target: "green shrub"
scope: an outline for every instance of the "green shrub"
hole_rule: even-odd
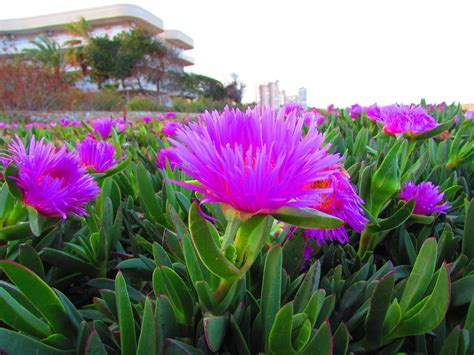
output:
[[[165,110],[163,106],[159,103],[158,99],[153,97],[148,96],[144,96],[140,95],[142,96],[136,96],[130,99],[127,104],[127,109],[130,111],[161,111]]]

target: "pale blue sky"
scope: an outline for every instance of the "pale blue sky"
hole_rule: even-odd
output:
[[[252,0],[227,1],[219,0],[130,0],[126,3],[139,5],[162,19],[167,29],[179,29],[195,39],[195,49],[188,53],[195,58],[196,64],[191,70],[223,81],[230,80],[230,74],[235,71],[246,85],[245,101],[255,100],[255,88],[259,83],[279,79],[281,88],[293,95],[301,85],[307,87],[309,104],[323,106],[332,103],[343,106],[358,102],[365,105],[375,102],[383,104],[395,102],[417,102],[422,96],[432,102],[455,101],[474,104],[474,1],[465,0],[357,0],[306,1]],[[125,2],[109,0],[28,0],[2,2],[0,18],[23,17]]]

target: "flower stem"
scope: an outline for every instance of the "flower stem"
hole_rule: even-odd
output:
[[[401,167],[401,173],[403,174],[404,171],[407,163],[415,147],[417,142],[414,140],[408,139],[408,143],[407,152],[404,158],[403,159]]]
[[[228,222],[223,239],[222,246],[221,244],[221,249],[225,251],[225,250],[233,241],[236,233],[239,227],[242,222],[241,220],[235,217],[232,217]]]
[[[227,294],[227,293],[232,286],[235,281],[235,279],[222,279],[218,287],[215,291],[214,293],[214,297],[217,302],[220,302]]]
[[[367,251],[369,251],[373,237],[370,234],[369,229],[367,226],[362,233],[361,236],[359,244],[358,255],[362,259],[364,255]]]

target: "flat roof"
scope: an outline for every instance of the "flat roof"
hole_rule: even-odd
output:
[[[177,47],[181,48],[185,50],[192,49],[194,48],[194,40],[182,32],[177,30],[166,30],[166,31],[160,34],[160,37]]]
[[[164,31],[163,21],[151,13],[138,6],[129,4],[118,4],[114,5],[72,11],[31,17],[0,20],[0,33],[14,34],[33,33],[49,30],[66,29],[66,25],[72,22],[76,22],[82,17],[93,25],[118,23],[121,20],[132,20],[149,32],[154,34],[158,34]]]

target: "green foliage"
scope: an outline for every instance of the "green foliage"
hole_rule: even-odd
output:
[[[127,109],[131,111],[164,111],[164,107],[161,105],[157,99],[152,97],[146,96],[135,96],[127,101]]]
[[[432,133],[416,137],[389,137],[363,115],[358,121],[348,117],[343,109],[340,118],[331,117],[320,128],[333,144],[330,149],[343,154],[345,166],[366,202],[368,224],[362,235],[348,228],[349,244],[318,243],[292,227],[335,228],[341,225],[340,219],[311,211],[286,208],[269,215],[239,213],[216,203],[199,203],[201,196],[169,180],[188,181],[189,177],[177,168],[157,169],[155,162],[156,153],[169,144],[160,134],[160,120],[137,124],[123,132],[114,131],[110,140],[128,157],[111,171],[94,175],[102,190],[96,201],[87,206],[88,216],[78,219],[47,218],[25,204],[15,176],[19,173],[12,164],[0,170],[5,179],[0,189],[0,350],[9,353],[69,354],[200,354],[219,353],[242,354],[299,354],[398,353],[469,354],[474,350],[474,317],[472,243],[472,168],[468,160],[472,149],[468,143],[473,126],[464,122],[458,107],[453,104],[437,117],[451,133],[451,138],[440,139]],[[405,181],[429,180],[440,186],[451,206],[446,215],[414,215],[415,201],[400,202],[399,191]],[[82,127],[62,127],[54,132],[34,127],[36,137],[73,142],[93,131],[85,122]],[[30,133],[21,124],[16,133],[23,138],[30,137]],[[462,121],[456,126],[450,121],[459,113]],[[2,148],[9,142],[1,138]]]

